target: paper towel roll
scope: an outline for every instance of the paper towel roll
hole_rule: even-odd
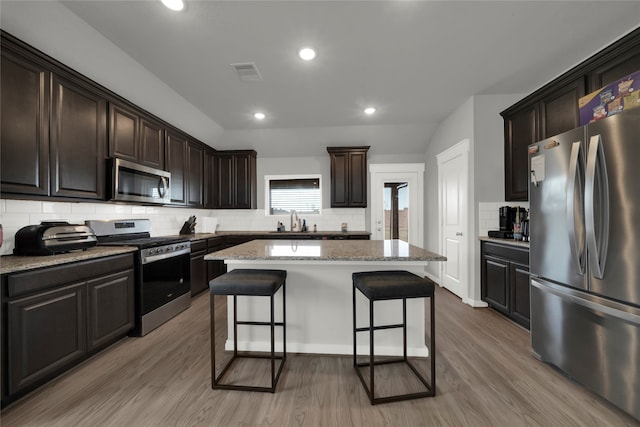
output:
[[[201,220],[201,232],[206,233],[214,233],[216,232],[217,224],[217,218],[206,217],[202,217]]]

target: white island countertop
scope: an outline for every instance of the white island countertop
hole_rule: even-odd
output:
[[[249,242],[206,255],[204,260],[228,260],[301,261],[320,261],[345,262],[362,261],[383,262],[387,261],[400,262],[413,262],[445,261],[446,257],[399,240],[254,240]]]

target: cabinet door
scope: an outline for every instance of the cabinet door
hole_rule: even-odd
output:
[[[205,262],[204,257],[206,255],[206,251],[201,251],[203,252],[198,252],[191,255],[191,295],[193,296],[207,289],[208,285],[207,262]]]
[[[528,181],[529,177],[528,158],[528,146],[538,140],[537,122],[538,112],[538,104],[535,104],[513,114],[505,117],[505,200],[509,201],[524,200],[528,200]]]
[[[89,281],[87,286],[88,292],[89,317],[88,322],[88,350],[98,348],[114,340],[127,334],[134,326],[134,278],[133,269]]]
[[[367,207],[367,182],[366,159],[366,153],[353,152],[349,154],[349,207]]]
[[[234,207],[234,180],[233,176],[234,170],[234,156],[230,154],[216,154],[217,160],[217,205],[216,207],[220,209],[229,209]]]
[[[547,138],[572,129],[579,127],[579,114],[578,103],[580,98],[585,95],[585,78],[581,77],[559,89],[555,89],[551,94],[543,98],[540,104],[541,128],[541,134],[538,139]]]
[[[240,209],[250,209],[255,208],[255,188],[256,184],[255,179],[255,158],[249,154],[236,154],[234,157],[234,171],[233,176],[234,180],[233,184],[235,196],[235,202],[234,207]]]
[[[138,160],[138,154],[137,143],[139,136],[139,121],[137,113],[123,106],[113,103],[109,103],[109,121],[110,125],[109,140],[109,153],[111,157],[116,157],[135,162]]]
[[[0,103],[2,110],[0,117],[0,133],[2,140],[0,146],[0,170],[1,192],[37,195],[48,195],[49,189],[49,133],[50,73],[39,63],[30,61],[12,53],[2,45],[0,68]]]
[[[187,145],[188,155],[187,157],[188,163],[187,169],[188,173],[188,182],[187,184],[188,192],[187,205],[195,207],[203,207],[203,190],[202,186],[203,178],[204,150],[201,146],[193,142],[189,142]]]
[[[56,290],[20,299],[7,303],[7,347],[12,350],[8,352],[8,393],[13,394],[31,385],[51,377],[71,363],[83,357],[86,352],[86,307],[85,282]]]
[[[349,153],[330,153],[331,167],[331,207],[347,207],[349,204]]]
[[[510,266],[511,312],[511,318],[528,329],[530,322],[530,289],[529,280],[530,274],[528,265],[511,262]]]
[[[81,85],[54,74],[52,81],[52,95],[51,150],[51,195],[55,196],[94,199],[104,199],[105,191],[105,177],[106,105],[106,100],[100,95]]]
[[[607,59],[599,66],[594,69],[588,74],[589,86],[589,93],[599,89],[624,77],[639,70],[640,70],[640,42],[634,46],[629,48],[625,47],[618,49],[609,53]]]
[[[216,157],[213,150],[206,150],[204,156],[204,167],[203,186],[204,208],[208,209],[212,209],[216,207],[217,189],[216,185],[217,183],[216,175],[217,171]]]
[[[166,163],[167,169],[171,174],[170,190],[171,192],[171,203],[185,205],[186,204],[187,188],[186,190],[187,181],[186,170],[187,142],[186,138],[168,131],[166,145]]]
[[[486,285],[486,294],[485,299],[492,307],[505,314],[509,315],[509,310],[508,306],[509,300],[509,262],[500,258],[485,255],[482,260],[485,265],[483,267],[484,281]]]
[[[165,139],[165,132],[164,128],[161,124],[149,119],[143,117],[140,120],[140,135],[139,162],[144,165],[162,170],[164,169]]]

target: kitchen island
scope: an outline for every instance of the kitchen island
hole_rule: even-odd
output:
[[[388,270],[406,270],[423,277],[425,267],[429,262],[447,260],[442,256],[399,240],[256,240],[206,255],[204,260],[224,260],[228,271],[239,268],[260,269],[281,269],[287,271],[286,301],[287,307],[287,351],[295,353],[340,354],[351,354],[353,350],[352,321],[352,273],[363,271]],[[428,350],[425,344],[425,304],[423,299],[407,300],[408,342],[409,354],[415,356],[428,356]],[[268,298],[246,298],[238,297],[239,317],[248,320],[257,321],[269,319]],[[238,349],[243,350],[255,350],[264,351],[269,348],[268,332],[255,327],[249,328],[238,329]],[[378,331],[376,335],[376,354],[397,355],[402,347],[402,335],[397,331]],[[401,322],[401,301],[376,302],[376,324]],[[357,296],[358,327],[366,324],[368,317],[368,301],[361,295]],[[233,349],[233,328],[229,327],[225,349]],[[368,341],[359,337],[359,352],[368,353]],[[233,305],[228,303],[228,326],[233,324]],[[276,313],[281,312],[281,299],[276,297]]]

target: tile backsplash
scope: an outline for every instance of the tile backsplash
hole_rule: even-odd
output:
[[[151,220],[153,236],[178,234],[182,225],[191,215],[195,215],[197,223],[196,232],[203,231],[197,218],[208,217],[217,219],[217,231],[275,231],[278,221],[283,222],[288,230],[290,226],[289,216],[268,216],[263,209],[249,210],[212,210],[131,205],[107,203],[63,202],[0,199],[0,222],[3,228],[3,239],[0,255],[12,254],[15,234],[22,227],[48,220],[63,220],[73,223],[81,223],[89,219],[116,219],[147,218]],[[306,219],[310,231],[316,223],[319,231],[331,231],[340,230],[342,222],[347,222],[349,231],[365,231],[365,209],[343,208],[345,209],[323,209],[321,215],[299,217]]]
[[[478,223],[478,236],[487,236],[489,230],[499,230],[499,208],[505,206],[519,206],[529,210],[529,202],[509,202],[502,201],[498,202],[479,202]]]

